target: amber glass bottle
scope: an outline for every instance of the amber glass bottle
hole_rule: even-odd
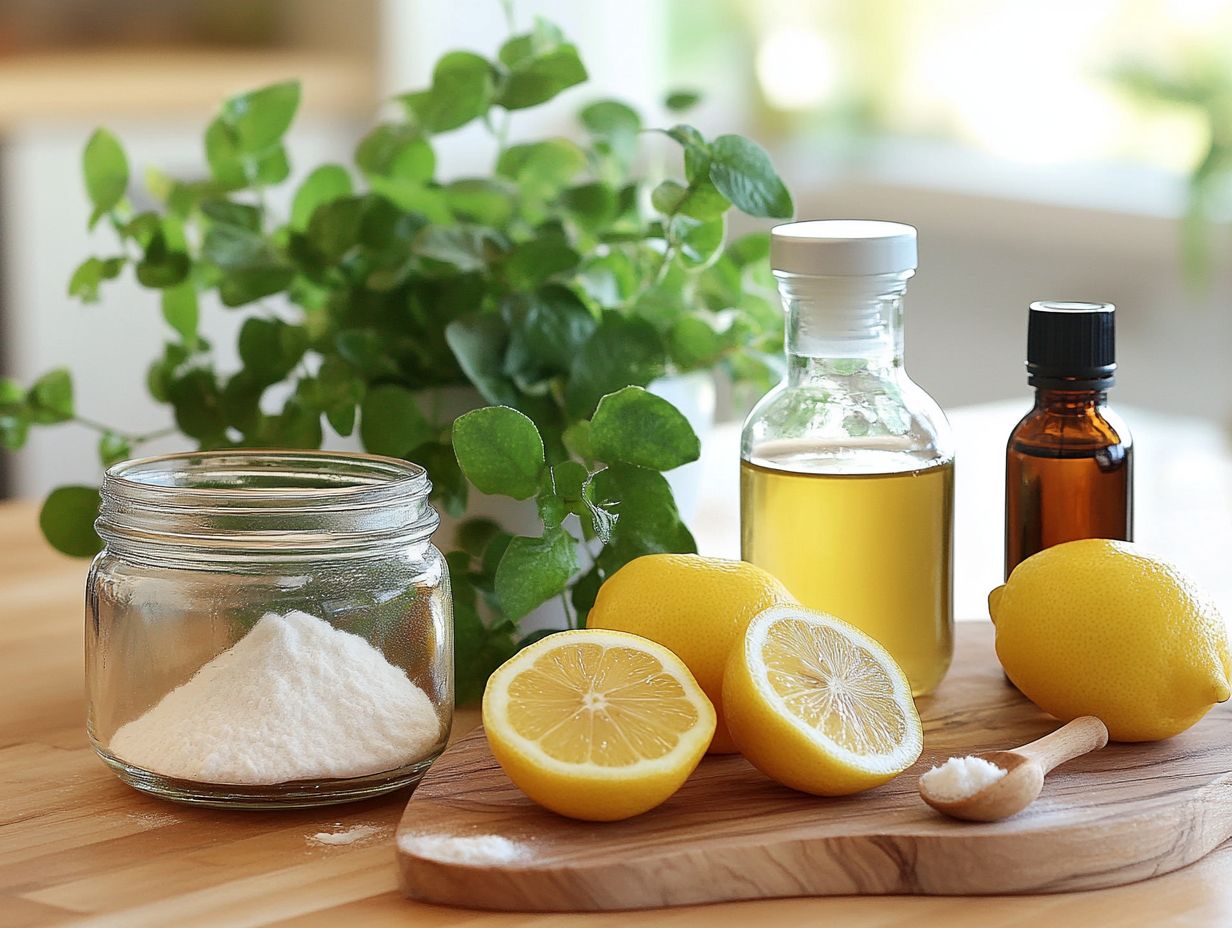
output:
[[[1007,448],[1005,577],[1020,561],[1049,546],[1084,538],[1132,539],[1132,440],[1126,424],[1107,406],[1107,391],[1113,384],[1115,368],[1115,318],[1112,304],[1044,301],[1031,304],[1028,331],[1028,380],[1036,389],[1035,405],[1010,434]]]

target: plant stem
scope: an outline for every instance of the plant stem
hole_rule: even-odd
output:
[[[568,599],[567,592],[562,591],[560,597],[565,614],[567,627],[573,629],[578,628],[577,620],[577,616],[572,610]]]
[[[500,0],[502,9],[504,13],[507,27],[510,33],[515,32],[515,16],[513,0]]]
[[[102,434],[110,434],[115,435],[125,440],[131,445],[137,445],[176,433],[177,429],[173,427],[168,427],[144,434],[126,433],[91,418],[78,415],[75,415],[71,421]]]

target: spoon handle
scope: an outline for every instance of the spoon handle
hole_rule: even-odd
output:
[[[1084,754],[1104,747],[1108,741],[1108,732],[1104,723],[1094,716],[1083,716],[1071,721],[1049,734],[1029,744],[1013,749],[1013,753],[1023,755],[1041,765],[1045,774],[1061,764]]]

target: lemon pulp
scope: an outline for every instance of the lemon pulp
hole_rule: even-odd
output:
[[[553,634],[513,656],[491,676],[483,700],[483,722],[492,752],[510,779],[532,799],[561,814],[585,820],[615,820],[639,814],[663,802],[678,789],[703,756],[715,731],[715,710],[683,662],[664,646],[628,633],[587,629]]]
[[[566,763],[618,767],[664,756],[679,742],[680,735],[696,726],[700,719],[698,708],[677,678],[668,673],[654,656],[632,648],[585,644],[569,649],[556,649],[537,658],[532,665],[510,681],[507,714],[512,727],[522,737],[535,742],[547,756]]]

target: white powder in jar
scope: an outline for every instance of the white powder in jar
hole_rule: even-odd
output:
[[[932,798],[945,802],[950,802],[966,799],[1005,776],[1006,770],[982,758],[971,756],[949,758],[943,765],[933,767],[921,776],[920,785]]]
[[[167,694],[149,711],[118,729],[107,748],[124,762],[165,776],[215,784],[267,785],[296,780],[356,777],[394,769],[423,758],[441,739],[441,722],[428,695],[362,637],[335,628],[326,621],[295,610],[284,616],[268,613],[237,643],[202,666],[190,680]]]

